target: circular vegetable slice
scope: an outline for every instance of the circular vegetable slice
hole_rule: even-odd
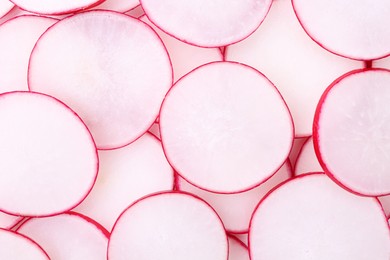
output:
[[[40,216],[57,214],[73,208],[81,202],[90,191],[96,179],[98,167],[98,159],[95,145],[89,131],[77,115],[68,106],[53,98],[42,94],[27,92],[9,92],[0,96],[0,209],[11,214],[29,216]]]
[[[307,260],[311,259],[322,260],[343,260],[347,259],[362,260],[370,259],[387,260],[390,256],[390,230],[378,200],[374,198],[358,196],[344,190],[334,183],[324,174],[310,174],[300,176],[277,188],[264,199],[260,203],[252,218],[249,236],[250,254],[252,260],[268,259],[277,260],[285,260],[287,255],[289,260]]]
[[[358,194],[374,196],[390,194],[390,162],[389,158],[390,150],[390,111],[387,106],[390,98],[390,71],[379,69],[374,70],[361,70],[353,71],[336,80],[324,93],[318,105],[314,121],[313,138],[316,154],[325,172],[337,182],[346,188]]]
[[[66,18],[53,26],[45,32],[37,43],[31,55],[29,71],[29,86],[31,90],[47,93],[64,101],[79,113],[91,131],[99,149],[110,149],[124,146],[132,142],[145,133],[155,120],[164,97],[172,83],[172,69],[165,47],[156,33],[147,25],[139,20],[126,15],[108,11],[90,11]]]
[[[148,18],[156,25],[164,31],[185,42],[202,47],[215,47],[224,46],[242,40],[251,34],[261,23],[265,17],[271,5],[272,0],[243,0],[239,1],[233,0],[189,0],[185,1],[179,0],[167,0],[163,1],[157,0],[140,0],[141,4]]]
[[[253,68],[241,64],[230,62],[217,62],[207,64],[196,69],[179,80],[167,95],[161,109],[160,116],[160,130],[164,151],[170,163],[178,173],[182,177],[192,184],[206,190],[222,193],[231,193],[247,190],[262,183],[274,174],[284,163],[290,151],[294,134],[293,125],[289,111],[278,91],[267,78]]]
[[[215,211],[205,202],[191,195],[183,193],[166,192],[147,196],[133,204],[121,214],[112,231],[108,248],[108,260],[141,259],[149,260],[156,259],[161,259],[180,260],[184,259],[193,260],[226,260],[228,256],[228,245],[226,234],[222,223]]]

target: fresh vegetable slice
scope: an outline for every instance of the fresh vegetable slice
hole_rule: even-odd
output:
[[[344,75],[333,83],[322,96],[317,109],[314,121],[313,135],[314,147],[318,158],[325,172],[337,182],[349,190],[362,195],[377,196],[390,194],[390,161],[388,157],[390,153],[390,112],[388,108],[388,101],[390,97],[390,71],[381,69],[357,70]]]
[[[241,1],[231,0],[216,0],[212,1],[204,0],[189,0],[185,1],[177,0],[167,0],[163,1],[155,0],[140,0],[141,4],[148,18],[157,26],[169,34],[187,43],[203,47],[216,47],[223,46],[237,42],[249,36],[261,23],[267,14],[273,0],[245,0]]]
[[[91,189],[96,179],[98,167],[98,159],[95,144],[87,128],[77,115],[68,107],[59,101],[47,95],[29,92],[10,92],[0,95],[0,209],[5,212],[16,215],[33,216],[40,216],[57,214],[77,206],[87,195]]]
[[[122,147],[134,141],[147,131],[155,120],[164,97],[172,83],[172,69],[165,47],[156,33],[146,24],[134,18],[123,14],[107,11],[90,11],[66,18],[57,23],[45,32],[38,41],[31,55],[29,71],[29,86],[31,90],[46,93],[63,100],[79,113],[91,131],[99,149],[109,149]]]
[[[390,256],[390,230],[380,205],[376,198],[358,196],[344,190],[334,183],[324,174],[311,174],[300,176],[277,188],[260,203],[252,218],[249,236],[251,260],[268,259],[277,260],[286,259],[286,255],[291,260],[307,260],[311,259],[322,260],[343,260],[347,259],[362,260],[372,259],[381,260],[387,260]]]
[[[314,149],[313,139],[311,136],[310,138],[306,140],[301,149],[297,158],[294,171],[294,175],[299,175],[309,173],[318,172],[322,172],[324,171],[321,166],[318,160]]]
[[[17,223],[23,219],[23,217],[19,216],[15,216],[3,213],[4,212],[0,212],[0,228],[6,229],[10,229],[16,225]]]
[[[233,236],[228,236],[229,248],[229,256],[228,260],[249,260],[249,254],[247,246],[237,238],[236,238]]]
[[[244,191],[254,187],[265,181],[270,177],[282,166],[290,151],[294,134],[293,125],[289,111],[278,91],[268,79],[255,69],[241,64],[230,62],[217,62],[207,64],[196,69],[179,80],[168,93],[162,106],[160,114],[160,130],[164,151],[168,160],[178,174],[192,184],[206,190],[222,193],[230,193]]]
[[[11,10],[14,6],[14,4],[8,0],[0,0],[0,18],[4,16],[11,11]]]

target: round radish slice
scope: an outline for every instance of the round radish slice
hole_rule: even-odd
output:
[[[239,240],[239,239],[232,236],[230,236],[228,237],[229,247],[229,260],[249,260],[249,255],[248,250],[245,244]]]
[[[311,136],[304,144],[301,149],[297,158],[295,166],[295,170],[294,174],[297,175],[316,172],[322,172],[324,171],[321,166],[319,162],[315,153],[313,142],[313,138]]]
[[[390,98],[390,71],[386,70],[374,69],[376,70],[361,70],[353,71],[336,80],[325,92],[319,103],[314,121],[313,137],[314,145],[318,158],[326,173],[346,188],[359,194],[374,196],[390,194],[390,161],[387,157],[390,153],[390,111],[387,106]]]
[[[28,15],[23,15],[10,20],[0,26],[0,38],[2,39],[0,42],[0,92],[4,92],[16,90],[28,90],[27,77],[28,64],[31,52],[37,40],[44,32],[49,27],[58,21],[55,19],[44,17]]]
[[[100,166],[99,175],[94,188],[88,196],[75,210],[84,214],[96,220],[109,230],[111,230],[113,225],[123,210],[138,199],[148,194],[165,190],[172,190],[174,182],[173,173],[172,169],[166,160],[159,140],[150,134],[147,133],[135,142],[122,148],[108,151],[99,151]]]
[[[0,228],[9,229],[13,228],[16,225],[24,218],[20,216],[15,216],[3,213],[4,212],[0,212]]]
[[[62,260],[77,259],[106,260],[108,239],[109,233],[98,224],[92,220],[78,214],[72,213],[67,213],[53,217],[39,218],[33,218],[28,220],[20,226],[17,232],[25,235],[31,238],[42,246],[47,252],[51,259]]]
[[[386,196],[378,197],[379,200],[383,208],[386,215],[386,216],[390,217],[390,195]]]
[[[219,48],[202,48],[191,45],[180,41],[165,33],[152,24],[146,15],[138,19],[144,22],[151,26],[158,34],[160,36],[166,47],[172,62],[174,77],[174,81],[176,81],[183,76],[201,65],[215,61],[222,61],[223,57],[221,52]]]
[[[292,114],[294,121],[296,137],[307,137],[312,135],[312,129],[313,119],[316,107],[321,96],[324,91],[332,82],[336,78],[351,70],[356,69],[363,68],[364,63],[347,59],[331,54],[323,49],[310,39],[299,24],[295,14],[290,0],[275,0],[273,3],[269,13],[263,23],[254,34],[241,42],[227,47],[225,53],[226,60],[248,64],[265,74],[276,86],[279,90],[284,98]]]
[[[278,91],[261,73],[250,67],[241,64],[229,62],[215,62],[199,67],[179,80],[167,95],[161,109],[160,116],[160,128],[163,145],[168,160],[182,178],[205,190],[223,193],[229,193],[247,190],[265,181],[280,168],[286,159],[291,148],[294,133],[290,113]]]
[[[164,31],[183,41],[197,46],[206,47],[215,47],[224,46],[242,40],[252,33],[261,23],[265,17],[271,5],[272,0],[243,0],[239,1],[233,0],[191,0],[187,1],[177,0],[166,0],[162,1],[156,0],[140,0],[141,4],[146,14],[152,22]]]
[[[14,6],[14,4],[8,0],[0,0],[0,18],[4,16],[11,11],[11,10]]]
[[[383,212],[377,199],[358,196],[348,192],[336,185],[324,174],[303,175],[288,182],[278,188],[268,195],[259,205],[252,218],[249,236],[250,252],[252,260],[268,259],[277,260],[304,260],[314,259],[319,260],[344,260],[348,259],[361,260],[373,259],[378,260],[388,260],[390,256],[390,230]]]
[[[49,258],[40,246],[33,241],[29,238],[17,233],[0,228],[0,246],[1,244],[0,253],[0,259],[9,260],[49,260]]]
[[[208,192],[191,185],[182,178],[178,177],[177,184],[179,190],[188,192],[196,195],[200,197],[210,204],[214,208],[221,218],[227,231],[234,233],[243,233],[248,232],[250,219],[253,212],[256,206],[261,199],[263,197],[278,184],[288,179],[292,175],[290,163],[288,160],[280,169],[279,171],[264,183],[257,187],[245,192],[232,194],[220,194]]]
[[[39,216],[57,214],[73,208],[85,198],[94,184],[97,175],[98,161],[96,150],[93,140],[87,128],[76,114],[64,104],[53,98],[42,94],[27,92],[9,92],[0,96],[0,209],[10,214],[29,216]]]
[[[227,239],[224,228],[217,214],[205,202],[187,194],[181,193],[161,193],[151,195],[140,200],[125,210],[117,221],[114,227],[109,241],[108,252],[108,260],[115,260],[136,259],[151,260],[158,259],[165,260],[180,260],[184,259],[189,260],[226,260],[228,256],[228,248]]]
[[[139,4],[139,0],[105,0],[104,2],[97,6],[92,8],[93,9],[97,9],[110,10],[120,12],[126,12],[138,6]]]
[[[50,94],[64,101],[79,113],[91,131],[99,149],[108,149],[121,147],[134,141],[147,131],[154,122],[157,116],[163,99],[172,84],[172,70],[166,50],[160,39],[150,27],[142,22],[126,15],[108,11],[91,11],[72,16],[60,21],[45,32],[37,43],[31,55],[29,71],[29,86],[32,90]]]
[[[388,31],[388,25],[390,22],[390,1],[386,0],[377,0],[374,5],[373,2],[368,0],[347,0],[343,1],[335,0],[313,0],[309,1],[303,0],[292,0],[295,11],[303,27],[310,36],[322,46],[333,53],[350,58],[362,60],[368,60],[380,58],[390,54],[390,35]]]

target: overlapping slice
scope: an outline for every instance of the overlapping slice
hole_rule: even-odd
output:
[[[200,188],[221,193],[229,193],[247,190],[265,181],[280,168],[286,159],[291,148],[294,133],[290,113],[278,91],[267,78],[253,68],[241,64],[229,62],[215,62],[200,67],[183,77],[174,86],[167,95],[161,109],[160,116],[160,128],[163,147],[168,160],[181,177]]]
[[[0,228],[9,229],[10,229],[16,225],[20,221],[24,218],[23,217],[6,214],[2,212],[0,212]]]
[[[205,47],[215,47],[224,46],[242,40],[252,33],[261,23],[269,10],[272,0],[243,0],[239,1],[233,0],[216,0],[212,1],[206,0],[189,0],[185,1],[179,0],[167,0],[163,1],[157,0],[142,0],[141,3],[146,14],[153,23],[166,32],[183,41],[195,45]]]
[[[104,149],[118,148],[132,142],[145,133],[155,120],[164,97],[172,83],[172,70],[166,50],[159,37],[150,27],[138,20],[123,14],[107,11],[91,11],[72,16],[62,20],[45,32],[37,43],[31,55],[29,73],[29,86],[31,90],[47,93],[61,99],[75,109],[87,124],[99,148]]]
[[[252,218],[249,237],[251,260],[265,259],[280,260],[287,258],[291,260],[307,260],[311,259],[322,260],[343,260],[347,259],[362,260],[372,259],[381,260],[387,260],[390,256],[390,232],[388,224],[380,205],[375,198],[364,197],[355,195],[341,188],[333,182],[324,174],[311,174],[298,177],[282,185],[267,196],[259,205]]]
[[[390,111],[387,106],[390,98],[390,71],[386,70],[375,69],[353,71],[336,80],[327,90],[322,97],[317,109],[314,124],[313,140],[317,156],[326,173],[346,188],[354,192],[365,195],[376,196],[390,194],[390,162],[389,158],[390,150]]]
[[[98,160],[94,142],[87,128],[77,115],[68,106],[53,98],[42,94],[27,92],[9,92],[0,96],[0,210],[17,215],[38,216],[57,214],[75,207],[85,198],[94,184],[98,169]]]
[[[248,249],[244,243],[239,240],[239,239],[232,236],[228,236],[229,246],[229,256],[228,260],[249,260],[249,254]]]
[[[108,249],[108,260],[140,259],[149,260],[155,259],[166,260],[180,260],[184,259],[191,260],[227,260],[228,256],[228,248],[227,239],[224,228],[217,214],[203,201],[188,194],[180,193],[168,192],[148,196],[135,203],[123,212],[113,228],[110,239]]]
[[[4,16],[9,12],[10,12],[13,7],[14,7],[14,5],[11,1],[7,0],[1,0],[0,3],[0,18]]]
[[[313,141],[313,140],[312,136],[310,138],[306,140],[301,149],[297,158],[294,170],[294,174],[297,175],[308,173],[319,172],[323,172],[323,170],[319,162],[315,153]]]

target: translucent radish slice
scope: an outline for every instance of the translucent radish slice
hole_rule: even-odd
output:
[[[228,245],[226,234],[223,226],[218,216],[208,204],[201,200],[188,194],[168,192],[148,196],[138,201],[125,210],[117,221],[111,234],[108,249],[108,259],[113,260],[136,259],[153,260],[151,259],[170,260],[180,260],[184,259],[189,260],[226,260],[228,257]]]
[[[27,15],[23,15],[10,20],[0,26],[0,38],[2,39],[0,42],[0,92],[4,92],[18,90],[28,90],[27,75],[29,60],[31,52],[37,40],[44,32],[47,28],[54,24],[57,20],[55,19],[37,16]]]
[[[228,260],[249,260],[249,255],[248,250],[245,244],[238,239],[232,236],[230,236],[228,237],[229,247],[229,256]]]
[[[139,19],[152,27],[158,34],[160,36],[166,47],[172,62],[174,77],[174,81],[176,81],[189,72],[198,67],[204,64],[209,63],[215,61],[222,61],[223,57],[221,52],[219,48],[202,48],[191,45],[178,40],[160,30],[150,22],[146,16],[144,16]]]
[[[105,0],[80,0],[76,1],[60,0],[11,0],[13,3],[22,9],[33,13],[44,14],[62,14],[71,13],[91,7],[100,3]]]
[[[29,74],[29,86],[32,90],[50,94],[64,101],[77,111],[90,129],[99,148],[108,149],[121,147],[134,141],[149,129],[155,120],[164,97],[172,83],[172,69],[165,47],[155,32],[148,26],[142,22],[126,15],[108,11],[90,11],[75,15],[60,21],[44,33],[33,50],[30,61]]]
[[[185,191],[194,194],[200,197],[210,204],[214,208],[221,218],[227,231],[234,233],[244,233],[248,232],[250,219],[256,206],[263,197],[273,188],[280,183],[288,179],[292,174],[291,166],[288,160],[280,169],[279,171],[264,183],[257,187],[245,192],[233,194],[220,194],[208,192],[191,185],[182,178],[178,177],[178,190]]]
[[[348,189],[359,194],[374,196],[390,194],[390,162],[389,158],[390,150],[390,111],[387,106],[390,98],[390,70],[375,70],[361,70],[353,71],[336,80],[326,91],[322,97],[318,106],[314,122],[313,139],[317,156],[326,173],[336,181]]]
[[[28,220],[20,226],[17,232],[26,235],[39,243],[47,252],[51,259],[62,260],[77,259],[106,260],[108,237],[109,233],[98,224],[92,220],[78,214],[72,213],[67,213],[58,216],[42,218],[33,218]]]
[[[294,175],[299,175],[309,173],[318,172],[322,172],[324,171],[321,166],[319,162],[315,153],[313,142],[313,138],[311,136],[304,144],[301,149],[297,158],[297,160],[295,166]]]
[[[10,229],[15,226],[18,222],[22,220],[23,217],[10,215],[2,212],[0,212],[0,228],[9,229]]]
[[[0,0],[0,18],[4,16],[11,11],[11,10],[14,6],[14,4],[8,0]]]
[[[161,109],[160,116],[160,128],[164,151],[170,163],[181,176],[189,182],[203,189],[221,193],[231,193],[247,190],[265,181],[280,168],[286,159],[292,146],[293,134],[293,126],[289,111],[279,93],[269,80],[259,72],[250,67],[241,64],[229,62],[216,62],[199,67],[179,80],[167,95]]]
[[[378,197],[379,201],[380,201],[386,215],[386,216],[390,217],[390,195],[386,196]]]
[[[126,12],[134,8],[139,5],[139,0],[105,0],[104,2],[97,6],[92,8],[93,9],[97,9],[110,10],[120,12]]]
[[[9,260],[49,260],[49,258],[40,246],[30,239],[24,236],[17,233],[0,228],[0,259]]]
[[[292,0],[295,11],[303,27],[310,36],[322,46],[328,50],[339,55],[355,59],[364,60],[368,60],[380,58],[390,54],[390,35],[388,32],[388,25],[390,22],[390,1],[386,0],[376,0],[374,6],[372,1],[366,0],[349,0],[345,1],[333,0],[313,0],[309,1],[303,0]]]
[[[285,260],[287,255],[289,260],[307,260],[311,259],[322,260],[344,260],[348,259],[361,260],[373,259],[380,260],[388,260],[390,256],[390,230],[383,212],[377,199],[358,196],[348,192],[336,185],[324,174],[303,175],[288,182],[278,188],[268,195],[259,205],[252,218],[249,239],[251,260],[257,260],[262,259]]]
[[[206,47],[216,47],[223,46],[237,42],[245,38],[256,30],[265,17],[271,5],[272,0],[245,0],[241,1],[231,0],[216,0],[212,1],[206,0],[193,0],[189,1],[175,0],[166,0],[162,1],[156,0],[140,0],[141,4],[146,14],[152,22],[164,31],[183,41],[197,46]]]
[[[135,142],[122,148],[108,151],[99,151],[100,167],[99,175],[95,185],[89,196],[74,210],[80,212],[96,220],[104,226],[107,230],[111,230],[116,220],[123,210],[138,199],[148,194],[165,190],[172,190],[174,182],[173,171],[166,159],[162,150],[161,143],[153,136],[147,133]]]
[[[10,214],[29,216],[41,216],[61,213],[78,205],[87,195],[95,182],[98,166],[98,160],[95,146],[89,131],[77,115],[68,106],[53,98],[42,94],[27,92],[9,92],[0,96],[0,209]]]
[[[352,61],[332,54],[324,50],[309,38],[300,25],[294,13],[291,0],[278,0],[273,2],[272,6],[269,13],[263,23],[254,34],[240,43],[226,47],[225,60],[241,62],[249,65],[257,69],[266,75],[277,87],[286,101],[291,111],[294,121],[296,137],[309,137],[312,133],[312,125],[316,106],[323,92],[330,83],[336,78],[353,69],[363,68],[364,64],[363,62]]]

